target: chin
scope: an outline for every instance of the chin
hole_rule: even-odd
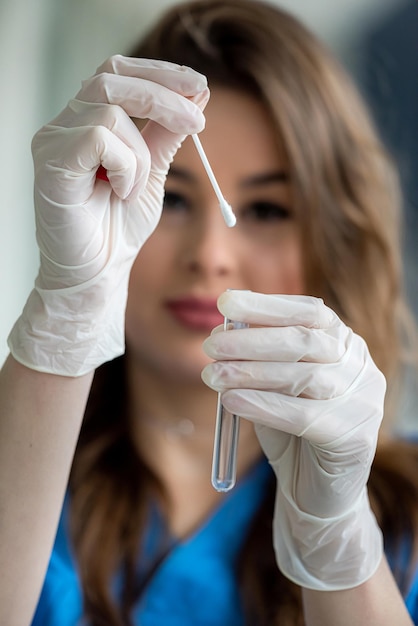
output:
[[[212,361],[200,350],[198,354],[182,352],[181,355],[176,354],[171,358],[165,359],[165,375],[175,377],[180,383],[183,379],[184,383],[201,382],[201,373],[204,367]]]
[[[144,336],[140,339],[137,335],[127,339],[127,350],[138,371],[145,371],[146,375],[162,381],[175,381],[179,384],[204,384],[201,379],[201,373],[204,367],[212,361],[202,350],[202,344],[206,336],[191,342],[183,338],[177,341],[172,336],[165,341],[161,336],[158,341],[148,336],[144,341]]]

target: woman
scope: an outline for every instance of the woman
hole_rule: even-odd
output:
[[[167,13],[131,55],[108,60],[65,110],[34,137],[35,197],[41,266],[36,286],[9,339],[12,354],[2,374],[3,440],[8,442],[2,460],[13,479],[13,492],[2,485],[1,500],[8,503],[3,532],[12,564],[2,586],[9,624],[30,623],[71,470],[61,521],[33,624],[185,624],[394,624],[412,624],[392,575],[405,595],[412,620],[418,621],[414,549],[417,532],[417,453],[414,445],[390,440],[390,425],[384,425],[369,483],[371,511],[366,487],[383,411],[386,382],[392,396],[401,364],[401,339],[407,328],[399,258],[396,178],[350,82],[316,40],[292,17],[261,2],[204,0],[180,5]],[[229,410],[242,415],[237,486],[227,495],[215,492],[209,482],[217,390]],[[189,134],[202,130],[202,142],[225,195],[237,214],[237,226],[228,229]],[[249,329],[209,333],[222,322],[222,315],[251,324]],[[95,178],[100,163],[107,171],[108,182]],[[128,275],[129,285],[125,322],[126,354],[122,340]],[[393,575],[386,566],[379,523]],[[75,455],[72,460],[86,401],[87,407]],[[19,581],[25,605],[13,586]]]

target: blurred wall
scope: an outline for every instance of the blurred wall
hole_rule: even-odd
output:
[[[354,70],[357,80],[373,112],[383,139],[398,165],[401,177],[404,197],[404,255],[406,267],[406,285],[411,305],[418,318],[418,193],[417,174],[418,152],[418,81],[416,77],[416,67],[418,52],[418,2],[414,0],[406,0],[398,4],[385,16],[367,27],[357,47],[357,62]]]
[[[107,56],[117,52],[124,53],[164,7],[175,4],[172,0],[32,0],[0,0],[0,163],[1,181],[0,228],[0,363],[7,354],[6,339],[11,326],[21,309],[35,277],[38,262],[34,233],[32,206],[32,169],[30,153],[30,140],[37,128],[55,115],[78,90],[82,79],[90,75]],[[403,0],[276,0],[276,4],[286,7],[298,15],[331,46],[349,68],[355,68],[358,63],[358,43],[364,34],[391,12]]]

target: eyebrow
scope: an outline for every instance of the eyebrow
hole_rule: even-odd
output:
[[[239,186],[244,188],[261,186],[266,184],[279,183],[285,184],[289,182],[290,178],[288,173],[284,170],[273,171],[259,174],[243,179]],[[186,169],[175,167],[177,166],[170,166],[169,175],[185,182],[192,183],[196,183],[196,177]]]
[[[245,188],[250,187],[264,185],[274,183],[288,183],[290,178],[288,173],[284,170],[275,171],[258,174],[245,179],[242,181],[241,186]]]
[[[169,170],[168,175],[190,183],[195,182],[195,176],[188,171],[188,170],[171,165]]]

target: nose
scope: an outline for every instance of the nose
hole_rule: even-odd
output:
[[[231,228],[226,225],[216,199],[208,210],[199,211],[189,228],[185,238],[182,256],[183,266],[190,272],[204,275],[208,277],[219,277],[232,275],[236,270],[238,262],[237,243],[235,228]]]

